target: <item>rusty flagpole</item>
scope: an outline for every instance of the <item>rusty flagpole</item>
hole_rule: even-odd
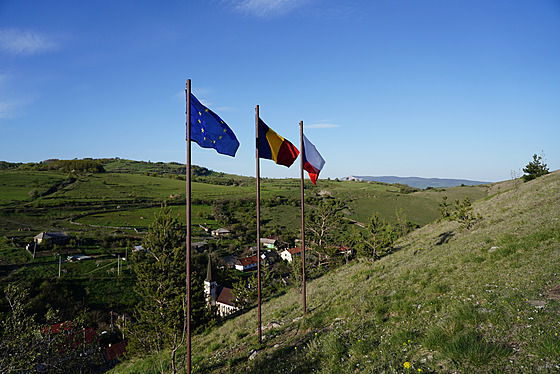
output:
[[[257,299],[258,306],[257,310],[258,318],[258,342],[260,345],[262,341],[261,304],[261,272],[260,249],[260,170],[259,147],[259,105],[257,105],[255,110],[256,112],[255,116],[256,136],[256,202],[257,238],[257,282],[258,294]]]
[[[300,148],[301,152],[300,155],[301,165],[300,169],[301,191],[301,234],[302,256],[302,283],[303,305],[303,315],[306,315],[306,262],[305,239],[305,226],[304,203],[304,158],[303,156],[304,152],[303,129],[303,121],[300,121],[299,128],[300,126]]]
[[[191,374],[191,370],[192,366],[191,361],[191,255],[190,251],[191,247],[191,112],[190,104],[191,100],[191,80],[188,78],[186,86],[187,105],[186,112],[187,119],[186,124],[186,141],[187,145],[186,160],[186,278],[187,320],[187,373]]]

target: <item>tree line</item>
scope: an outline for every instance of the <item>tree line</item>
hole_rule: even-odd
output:
[[[4,161],[0,161],[0,170],[14,170],[19,169],[19,170],[42,171],[58,171],[72,173],[70,172],[81,173],[104,173],[105,170],[100,160],[87,159],[77,160],[79,159],[69,160],[63,160],[53,159],[39,162],[40,163],[9,163]]]

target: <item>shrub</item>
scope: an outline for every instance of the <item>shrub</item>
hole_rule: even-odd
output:
[[[549,173],[549,170],[546,164],[541,162],[542,157],[535,154],[533,156],[533,161],[529,162],[523,170],[525,174],[522,177],[525,182],[532,180],[538,177]]]

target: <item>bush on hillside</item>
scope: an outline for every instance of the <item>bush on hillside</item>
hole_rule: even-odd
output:
[[[546,164],[542,162],[542,157],[535,154],[533,156],[533,161],[529,162],[523,170],[525,174],[522,177],[525,182],[527,182],[541,176],[549,173],[549,170]]]

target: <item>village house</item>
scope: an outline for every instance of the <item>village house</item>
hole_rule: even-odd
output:
[[[230,232],[230,231],[224,228],[218,228],[220,229],[213,230],[211,231],[211,235],[217,237],[221,236],[225,236],[231,233]]]
[[[272,249],[276,249],[276,247],[278,243],[278,238],[275,236],[271,236],[264,238],[260,238],[260,244],[265,246],[267,248]]]
[[[109,346],[103,351],[103,355],[106,361],[110,367],[114,367],[118,362],[118,357],[123,355],[127,353],[126,347],[129,341],[125,340],[113,344],[109,344]]]
[[[302,251],[301,247],[297,247],[293,248],[287,249],[280,253],[280,257],[284,260],[289,261],[287,262],[292,262],[295,257],[297,256],[301,257],[302,253]],[[309,249],[306,250],[309,251]]]
[[[49,240],[53,244],[58,244],[66,242],[69,238],[65,233],[61,232],[41,232],[41,233],[35,236],[34,238],[34,242],[38,244],[40,244],[45,240]]]
[[[235,265],[237,261],[237,259],[236,257],[232,255],[227,255],[229,256],[222,257],[220,260],[226,265],[221,267],[223,268],[226,267],[231,269],[235,268]]]
[[[218,314],[222,317],[233,313],[239,309],[239,308],[235,306],[234,302],[236,298],[233,294],[231,289],[229,288],[218,285],[214,277],[212,263],[210,256],[209,255],[208,260],[207,276],[204,282],[205,295],[209,306],[217,306],[218,310]]]
[[[279,258],[278,252],[276,251],[269,250],[265,250],[261,252],[261,257],[265,262],[268,265],[270,265],[277,261]]]
[[[79,261],[90,260],[93,258],[90,256],[81,254],[77,254],[79,255],[67,256],[67,261],[70,262]]]
[[[191,244],[191,248],[199,252],[204,252],[205,248],[206,247],[208,243],[205,241],[202,241],[198,242],[192,242]]]
[[[256,269],[258,265],[257,262],[257,255],[252,256],[239,259],[235,262],[235,269],[239,270],[240,271],[247,271],[251,270]],[[261,263],[262,265],[262,261],[261,259]]]
[[[43,328],[41,332],[44,337],[55,336],[61,334],[63,337],[60,342],[60,350],[61,352],[74,350],[81,346],[87,345],[87,353],[90,354],[94,351],[97,341],[97,333],[93,327],[81,328],[75,328],[71,320],[66,322],[59,323]]]
[[[265,238],[260,238],[260,244],[264,247],[268,249],[272,249],[279,250],[284,249],[288,247],[288,244],[282,241],[281,238],[275,235],[272,235]]]

